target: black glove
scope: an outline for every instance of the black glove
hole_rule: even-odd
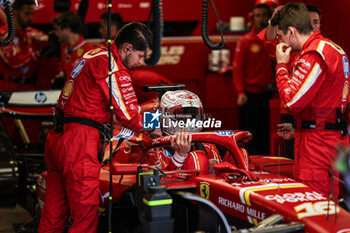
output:
[[[52,89],[62,89],[65,83],[65,78],[57,78],[53,81],[55,82],[52,84]]]

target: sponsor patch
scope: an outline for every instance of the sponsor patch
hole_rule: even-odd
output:
[[[131,130],[126,128],[122,128],[122,129],[119,134],[113,137],[113,139],[121,139],[119,138],[130,139],[134,134],[135,133]]]
[[[165,150],[164,149],[163,153],[166,157],[171,158],[171,155],[169,151]]]
[[[34,97],[36,102],[41,103],[45,103],[47,101],[47,97],[45,93],[41,92],[36,92]]]
[[[85,60],[80,61],[77,65],[76,65],[71,74],[71,77],[74,78],[80,73],[85,63]]]
[[[77,55],[80,57],[83,53],[85,51],[81,48],[80,47],[77,51]]]
[[[220,136],[229,136],[234,135],[234,132],[228,130],[225,130],[221,131],[215,131],[216,134]]]
[[[349,63],[348,59],[344,56],[343,57],[343,68],[345,77],[348,78],[349,76]]]
[[[343,102],[347,101],[349,93],[349,84],[347,80],[344,84],[342,96],[342,100]]]
[[[68,99],[72,92],[74,87],[74,84],[73,80],[69,80],[65,85],[62,91],[62,98],[67,99]]]
[[[287,193],[281,194],[269,195],[265,196],[265,199],[269,200],[273,200],[279,203],[283,204],[284,202],[288,202],[292,203],[297,202],[302,202],[320,200],[326,200],[326,198],[320,194],[314,191],[315,192],[305,192]]]
[[[251,52],[256,53],[260,51],[260,46],[256,44],[253,44],[250,49],[251,49]]]

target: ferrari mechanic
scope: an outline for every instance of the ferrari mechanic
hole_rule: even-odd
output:
[[[13,5],[13,9],[16,28],[15,36],[12,43],[0,49],[0,78],[14,83],[23,84],[34,84],[35,80],[35,73],[37,70],[37,62],[39,55],[39,50],[48,44],[48,36],[42,32],[36,29],[30,27],[34,11],[34,0],[16,0]],[[0,28],[0,36],[3,40],[7,36],[8,26],[6,25]],[[2,91],[8,91],[7,87],[2,87]],[[34,85],[28,85],[28,89],[32,89]]]
[[[52,24],[54,28],[56,35],[61,46],[59,66],[59,73],[55,76],[51,82],[54,88],[61,88],[64,84],[66,79],[80,60],[85,53],[94,48],[95,47],[88,43],[87,44],[83,36],[83,28],[81,20],[79,16],[73,12],[64,12],[52,19]]]
[[[250,154],[269,154],[269,117],[269,100],[275,95],[270,90],[274,83],[274,75],[272,62],[267,53],[263,48],[263,42],[257,38],[257,34],[266,27],[271,14],[270,7],[265,4],[259,4],[254,7],[252,11],[252,15],[254,22],[253,26],[250,32],[241,37],[237,44],[233,61],[233,82],[235,89],[238,94],[237,99],[237,105],[240,106],[240,128],[249,131],[255,136],[245,146]]]
[[[278,125],[278,134],[285,140],[286,152],[288,158],[294,159],[294,149],[293,151],[294,141],[293,136],[289,129],[292,129],[294,124],[294,118],[281,103],[281,124]],[[269,25],[258,34],[258,38],[260,38],[263,42],[265,50],[266,50],[271,58],[276,62],[276,46],[279,41],[278,37],[276,36],[276,32],[277,28],[269,23]],[[309,12],[314,33],[320,29],[321,11],[315,6],[311,5],[307,5],[308,12]],[[289,68],[293,62],[298,56],[300,51],[292,51],[290,54],[289,64]],[[273,16],[284,6],[282,4],[274,9]]]
[[[96,232],[98,221],[99,185],[100,163],[97,155],[101,147],[99,130],[102,123],[106,122],[110,119],[108,57],[107,48],[102,47],[85,53],[82,59],[70,74],[60,95],[56,112],[56,119],[55,130],[50,131],[46,141],[45,158],[48,169],[45,199],[45,204],[43,208],[38,232],[63,232],[70,216],[73,222],[68,232]],[[151,48],[152,33],[144,24],[137,22],[131,22],[123,27],[116,39],[111,45],[111,60],[112,70],[110,75],[112,79],[113,105],[114,113],[119,122],[133,131],[140,131],[142,127],[142,119],[138,112],[138,103],[131,82],[128,70],[139,65],[143,64],[146,55]]]
[[[274,15],[271,21],[272,26],[277,26],[277,34],[281,41],[276,48],[276,80],[281,100],[294,117],[296,122],[294,154],[295,152],[294,177],[306,184],[315,190],[328,196],[336,198],[339,191],[338,180],[332,177],[338,178],[338,173],[332,170],[332,164],[336,154],[336,148],[338,144],[348,144],[346,124],[343,115],[347,105],[349,85],[348,81],[349,73],[349,59],[343,50],[337,45],[321,35],[320,31],[313,32],[310,16],[305,5],[301,3],[288,3]],[[288,66],[291,51],[300,51],[299,56],[293,63],[292,68]]]

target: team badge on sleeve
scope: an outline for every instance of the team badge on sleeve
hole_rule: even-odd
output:
[[[71,77],[74,78],[80,73],[85,63],[85,60],[80,61],[77,65],[76,65],[71,74]]]
[[[348,59],[344,56],[343,57],[343,68],[345,77],[348,78],[349,76],[349,63]]]

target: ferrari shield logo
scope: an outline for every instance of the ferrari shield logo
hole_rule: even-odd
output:
[[[209,186],[210,187],[208,184],[202,183],[200,185],[200,196],[206,199],[209,199],[210,190]]]
[[[84,50],[81,48],[77,50],[77,54],[79,58],[82,54],[83,54]]]

